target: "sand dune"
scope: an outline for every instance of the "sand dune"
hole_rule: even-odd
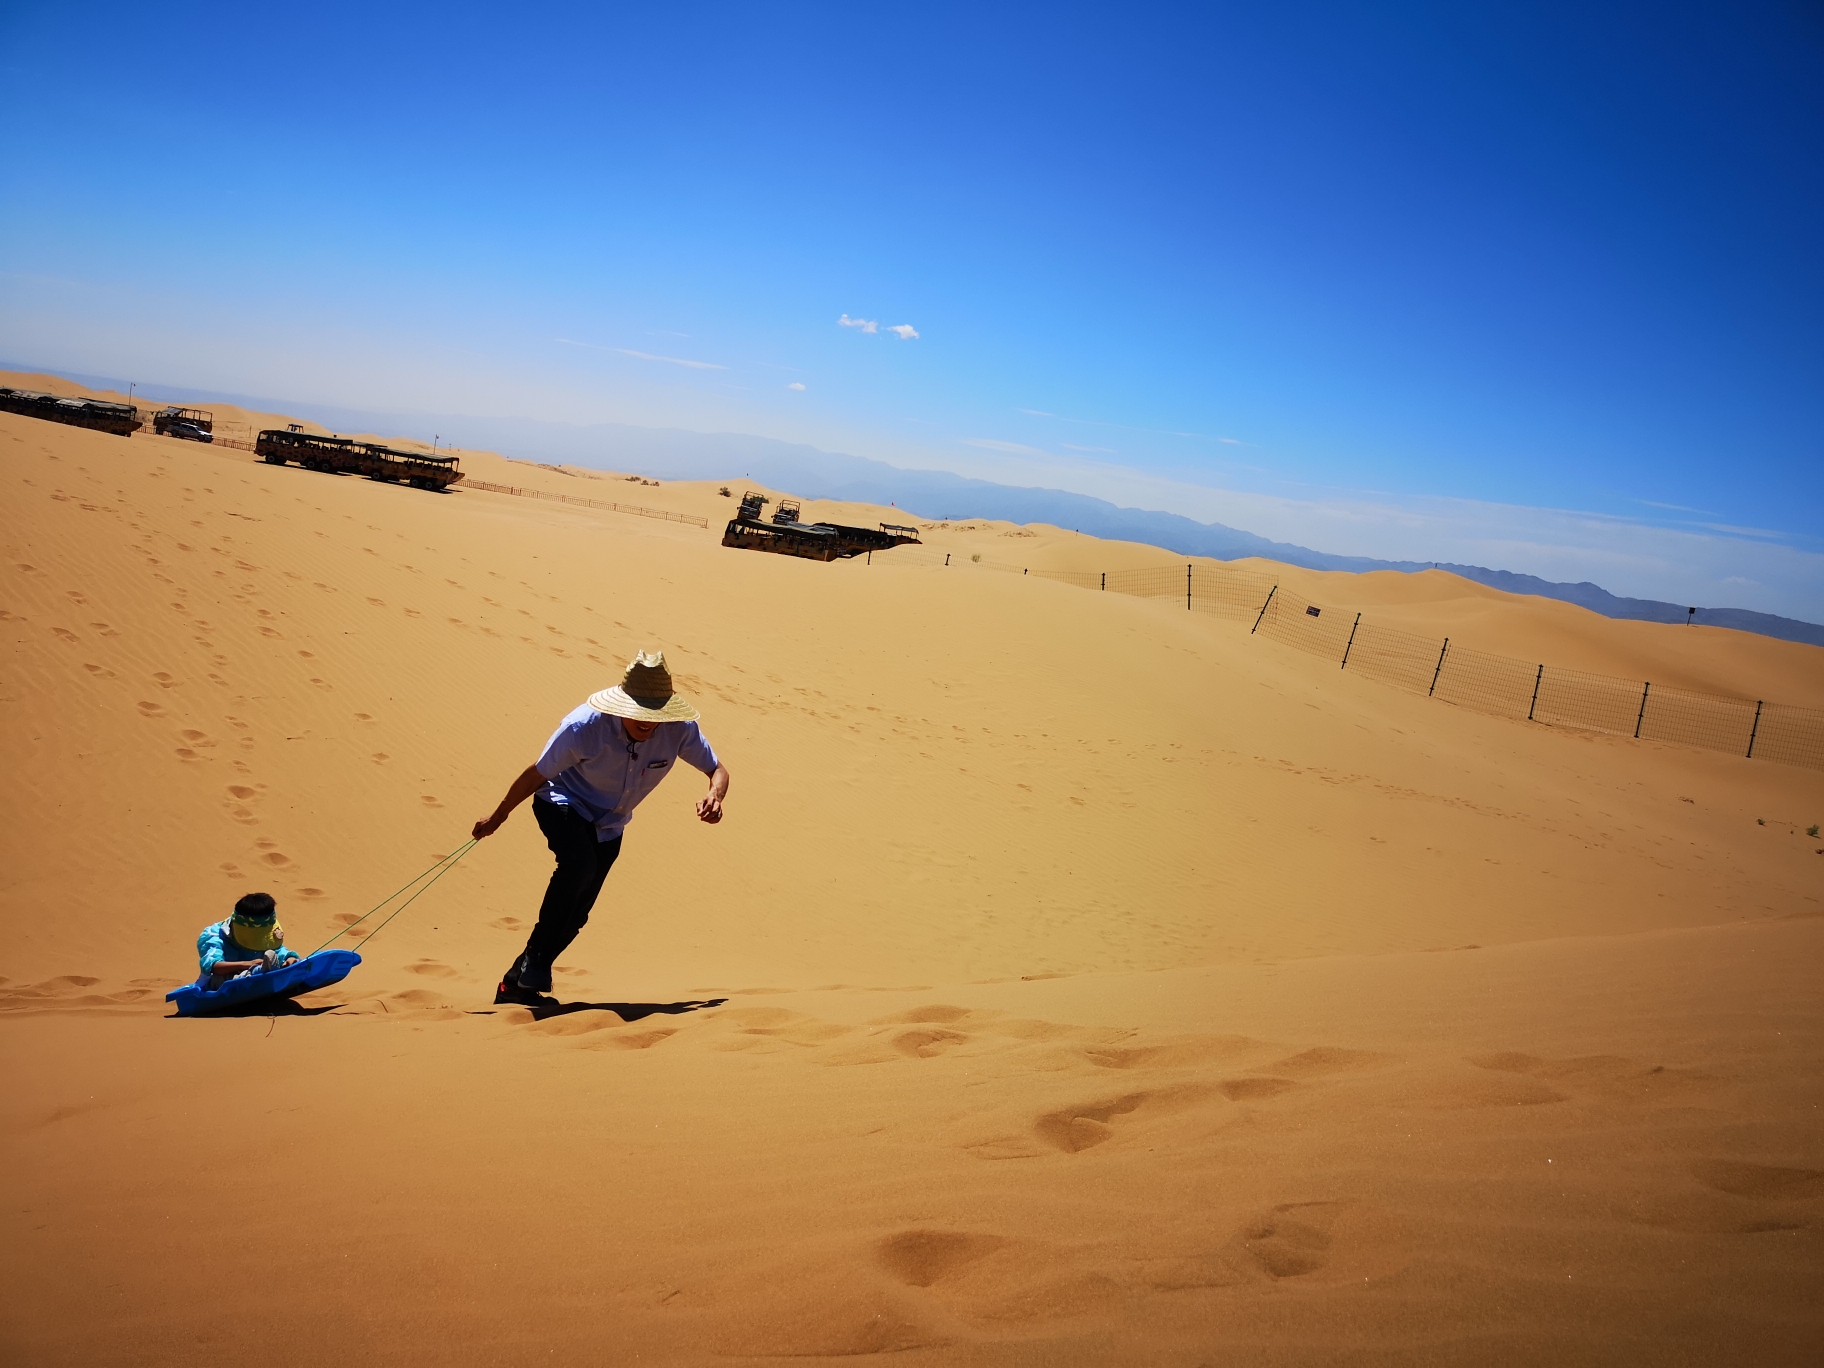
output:
[[[730,1362],[891,1352],[900,1363],[1811,1362],[1819,1341],[1824,1175],[1818,974],[1824,937],[1824,775],[1672,747],[1527,727],[1387,690],[1216,619],[988,569],[967,559],[1106,569],[1171,557],[1042,528],[931,529],[925,555],[826,566],[721,549],[718,485],[642,484],[463,453],[478,477],[700,513],[710,530],[459,488],[444,496],[263,465],[240,451],[83,432],[4,414],[8,874],[0,918],[0,1026],[8,1035],[4,1344],[21,1363],[157,1363],[249,1348],[276,1362]],[[356,975],[275,1018],[169,1021],[161,994],[194,972],[194,934],[253,886],[274,892],[294,944],[311,947],[461,842],[562,715],[644,645],[664,648],[736,779],[725,824],[694,822],[695,776],[674,777],[641,811],[591,924],[560,968],[557,1009],[494,1008],[491,990],[533,918],[550,857],[523,812],[367,946]],[[1299,592],[1518,655],[1817,706],[1817,650],[1728,632],[1621,623],[1439,575],[1327,576],[1279,568]],[[212,1314],[250,1272],[280,1300],[254,1327]],[[868,523],[897,511],[812,503],[807,514]]]

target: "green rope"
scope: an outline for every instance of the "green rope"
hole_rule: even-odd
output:
[[[355,920],[339,930],[309,954],[314,955],[350,931],[422,881],[424,885],[368,934],[367,941],[436,881],[477,844],[477,840],[471,839],[456,851],[440,860]]]
[[[407,908],[419,896],[426,891],[478,843],[475,839],[471,839],[427,882],[385,919],[374,928],[362,941],[364,948],[393,919]]]

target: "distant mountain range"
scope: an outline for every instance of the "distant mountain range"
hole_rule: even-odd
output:
[[[1558,583],[1523,574],[1440,562],[1437,567],[1505,592],[1536,595],[1572,603],[1611,618],[1682,624],[1689,619],[1698,625],[1725,627],[1812,645],[1824,646],[1824,626],[1744,609],[1696,607],[1694,616],[1688,615],[1688,605],[1617,596],[1592,583]]]
[[[1048,523],[1104,538],[1149,544],[1180,554],[1227,560],[1254,556],[1313,569],[1350,571],[1443,569],[1492,588],[1568,602],[1612,618],[1668,623],[1685,623],[1688,605],[1616,596],[1592,583],[1558,583],[1515,572],[1430,561],[1394,561],[1330,554],[1166,512],[1126,508],[1089,496],[1049,489],[1008,486],[938,471],[901,468],[873,460],[745,434],[711,434],[613,424],[581,426],[529,419],[376,412],[143,384],[141,390],[184,403],[216,402],[307,417],[337,431],[400,435],[414,427],[442,433],[447,443],[531,459],[680,480],[723,479],[739,474],[803,497],[892,504],[936,521],[975,518]],[[1697,607],[1695,623],[1729,628],[1824,647],[1824,625],[1742,609]],[[125,389],[124,382],[97,376],[65,375],[68,379],[100,388]]]

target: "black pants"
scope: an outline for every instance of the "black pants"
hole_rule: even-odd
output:
[[[621,850],[622,838],[599,842],[594,825],[565,806],[534,797],[533,813],[557,861],[541,905],[538,921],[527,942],[525,952],[535,963],[548,966],[571,944],[586,923],[604,881]]]

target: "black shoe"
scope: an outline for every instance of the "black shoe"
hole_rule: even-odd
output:
[[[495,1005],[530,1005],[542,1001],[542,996],[530,990],[521,988],[511,976],[504,977],[496,988]]]
[[[537,962],[529,953],[523,955],[506,977],[513,981],[521,991],[537,994],[548,994],[553,988],[551,966]]]

